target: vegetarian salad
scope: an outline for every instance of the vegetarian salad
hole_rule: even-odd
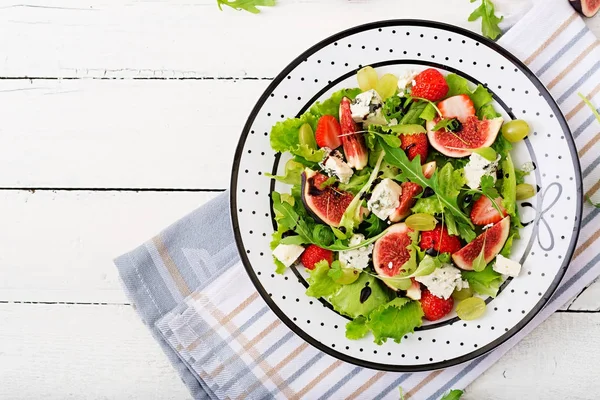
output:
[[[536,195],[535,189],[522,181],[532,168],[515,169],[510,153],[513,143],[525,139],[530,129],[523,120],[504,121],[492,104],[492,96],[483,85],[474,87],[457,74],[444,75],[432,67],[419,72],[405,71],[399,76],[388,74],[381,76],[370,66],[357,71],[358,87],[338,91],[325,101],[315,103],[304,115],[275,123],[270,134],[270,143],[274,151],[291,154],[283,175],[270,177],[292,186],[289,193],[272,192],[272,204],[277,224],[271,243],[277,273],[299,262],[309,273],[306,295],[327,300],[337,312],[352,319],[346,326],[346,337],[357,340],[371,333],[378,345],[390,339],[398,342],[426,320],[438,321],[454,310],[460,319],[471,320],[484,315],[486,305],[483,297],[495,296],[504,280],[519,275],[521,265],[510,258],[513,241],[519,238],[520,223],[516,201]]]

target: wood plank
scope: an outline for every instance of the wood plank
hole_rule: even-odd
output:
[[[582,399],[595,399],[600,388],[600,382],[593,376],[600,366],[600,359],[589,355],[600,353],[600,336],[596,334],[600,320],[600,314],[577,313],[559,313],[552,316],[512,349],[497,363],[467,388],[465,399],[487,399],[506,400],[530,398],[541,399],[551,399],[566,398],[575,400]]]
[[[0,260],[0,301],[77,302],[129,303],[122,290],[117,271],[112,261],[117,256],[136,247],[182,216],[214,197],[217,193],[193,192],[141,192],[35,191],[0,191],[0,219],[3,227],[0,231],[0,242],[5,243]]]
[[[170,77],[193,76],[274,76],[301,52],[328,36],[342,30],[363,23],[395,17],[441,20],[478,29],[478,25],[467,23],[467,17],[473,6],[462,0],[446,0],[443,7],[416,7],[413,0],[346,1],[342,0],[281,0],[276,8],[266,9],[258,16],[231,10],[219,11],[215,0],[177,1],[142,1],[119,3],[106,0],[93,0],[83,5],[78,0],[33,0],[26,3],[8,2],[0,14],[0,53],[4,56],[0,67],[0,77],[36,77]],[[27,48],[27,57],[20,56],[23,48]]]
[[[245,80],[241,81],[191,80],[178,81],[132,80],[0,80],[0,103],[10,106],[10,112],[3,113],[0,129],[0,187],[136,188],[226,188],[229,184],[231,165],[236,145],[250,111],[270,81]]]
[[[125,306],[87,306],[0,304],[0,319],[3,323],[0,333],[0,377],[0,398],[15,398],[76,399],[116,398],[139,399],[182,399],[190,398],[184,386],[131,307]],[[600,337],[589,333],[596,331],[600,320],[600,314],[576,314],[560,313],[554,315],[520,343],[467,389],[466,399],[518,399],[528,395],[539,398],[593,399],[600,389],[595,373],[600,367],[600,359],[588,355],[600,353]]]
[[[7,399],[190,399],[190,395],[161,349],[130,306],[53,306],[0,304],[0,318],[2,325],[0,332],[0,398]]]

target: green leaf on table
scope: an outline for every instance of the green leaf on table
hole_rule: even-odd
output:
[[[414,332],[414,329],[421,326],[422,322],[422,318],[424,314],[418,301],[413,301],[406,298],[396,298],[386,304],[380,305],[369,315],[366,325],[373,332],[375,344],[382,344],[389,339],[393,339],[395,343],[400,343],[403,337],[408,333]]]
[[[600,208],[600,203],[594,203],[589,196],[586,196],[586,200],[588,204],[596,208]]]
[[[346,324],[346,337],[351,340],[357,340],[362,338],[368,334],[370,329],[366,324],[367,320],[364,316],[360,316]]]
[[[454,389],[444,395],[440,400],[459,400],[462,396],[464,392],[462,390]]]
[[[276,6],[276,0],[217,0],[217,3],[220,10],[222,10],[222,5],[226,5],[235,9],[239,11],[244,10],[254,14],[261,13],[257,6]]]
[[[306,291],[307,296],[319,298],[329,296],[335,293],[340,289],[342,285],[335,282],[335,280],[330,277],[328,273],[330,268],[329,264],[327,260],[321,260],[315,264],[315,268],[310,271],[310,275],[308,279],[309,285]]]
[[[502,32],[498,25],[503,19],[503,17],[496,17],[494,6],[491,0],[482,0],[481,5],[472,12],[468,17],[468,21],[474,21],[480,18],[482,19],[482,34],[486,37],[495,40]],[[471,0],[472,3],[478,0]]]
[[[588,107],[592,112],[598,122],[600,123],[600,114],[596,108],[586,96],[579,92],[578,91],[578,95],[582,100]]]

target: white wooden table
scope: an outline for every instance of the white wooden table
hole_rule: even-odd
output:
[[[440,0],[424,2],[405,0],[281,0],[279,5],[258,16],[228,10],[219,13],[214,0],[142,0],[119,3],[111,0],[34,0],[23,3],[1,0],[0,5],[0,261],[0,399],[186,399],[190,395],[124,296],[112,260],[227,188],[234,149],[243,124],[257,98],[280,69],[302,51],[329,34],[360,23],[387,18],[421,18],[445,21],[476,30],[480,27],[465,20],[473,6],[467,0]],[[597,376],[600,360],[600,286],[594,284],[569,305],[549,319],[469,388],[470,399],[563,398],[597,399],[600,386]],[[600,18],[587,21],[594,31],[600,34]]]

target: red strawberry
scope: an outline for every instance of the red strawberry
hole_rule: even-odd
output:
[[[300,259],[303,265],[308,269],[312,270],[315,268],[315,264],[320,261],[325,260],[331,265],[333,261],[333,251],[321,248],[311,243],[305,250],[302,254]]]
[[[481,196],[473,205],[470,216],[472,221],[475,225],[485,225],[498,222],[507,215],[507,211],[502,205],[502,198],[498,196],[494,201],[502,211],[502,216],[496,209],[489,198],[485,196]]]
[[[316,142],[319,147],[327,147],[331,149],[334,149],[342,145],[342,143],[340,138],[341,132],[340,124],[334,116],[328,115],[323,115],[318,121],[315,136]]]
[[[406,153],[408,157],[411,162],[417,155],[421,155],[420,160],[421,164],[425,163],[428,153],[428,149],[429,145],[428,143],[427,134],[423,133],[417,134],[406,134],[400,135],[401,143],[401,147]]]
[[[443,118],[457,118],[459,121],[464,123],[469,116],[474,116],[476,111],[473,103],[469,96],[464,94],[451,97],[438,103],[438,108],[442,114]]]
[[[454,298],[450,297],[446,300],[433,295],[430,291],[426,289],[422,292],[420,301],[422,309],[424,313],[424,318],[431,321],[439,320],[452,311],[454,303],[453,299]]]
[[[448,85],[443,75],[438,71],[429,67],[417,75],[414,79],[414,84],[412,87],[411,95],[414,97],[418,97],[433,101],[437,101],[445,97],[449,89]]]
[[[459,237],[448,233],[447,229],[440,224],[439,224],[431,231],[427,231],[421,232],[421,237],[419,245],[423,251],[432,248],[441,253],[453,253],[459,251],[462,247]]]

